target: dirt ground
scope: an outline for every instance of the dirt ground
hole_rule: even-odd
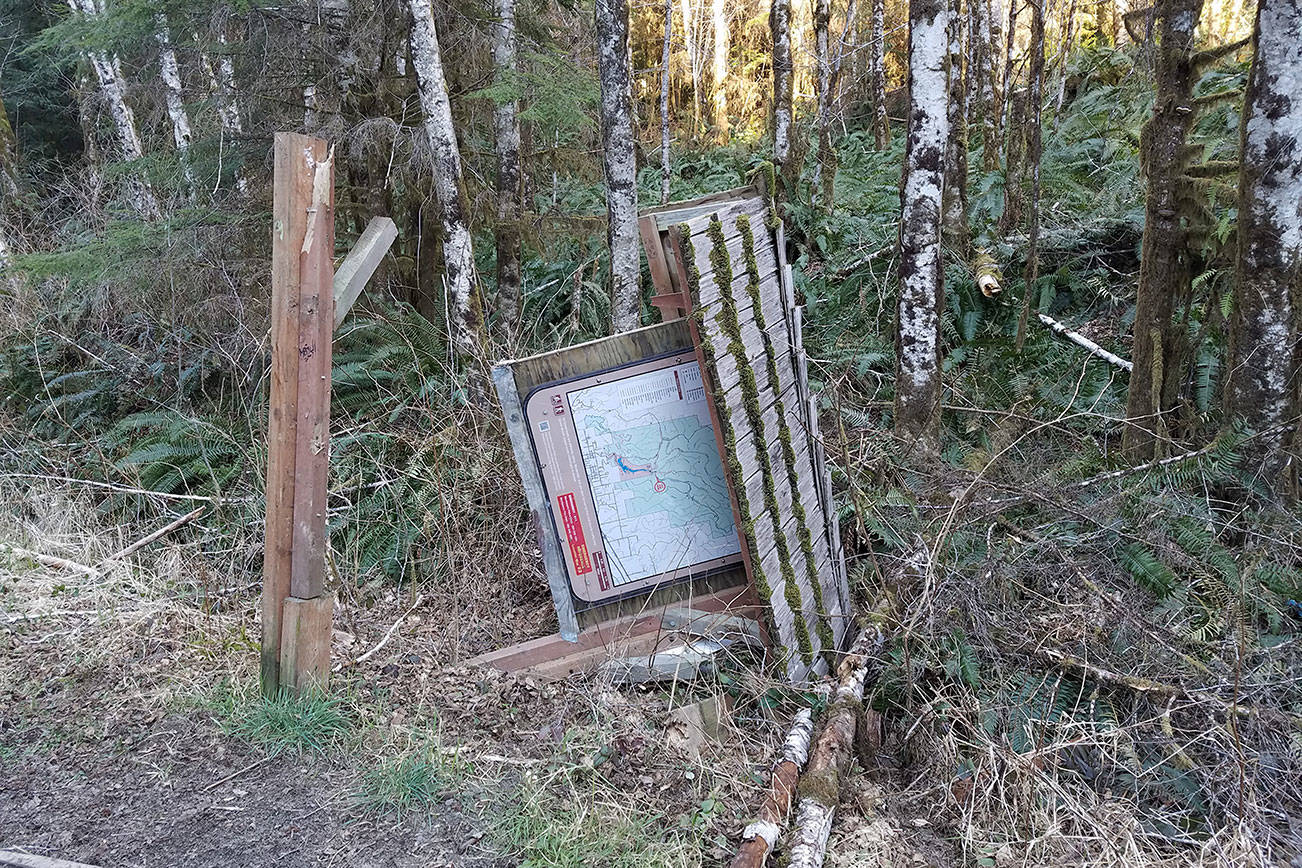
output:
[[[671,707],[698,699],[687,691],[619,693],[589,679],[552,685],[459,666],[461,660],[506,640],[517,641],[550,629],[546,597],[489,618],[463,599],[384,586],[339,595],[330,695],[339,699],[337,730],[320,749],[271,743],[256,733],[257,589],[243,576],[213,577],[188,542],[161,545],[129,564],[109,564],[94,576],[35,563],[11,552],[0,553],[0,848],[103,866],[339,866],[718,865],[758,801],[765,766],[781,734],[776,721],[748,721],[698,754],[666,723]],[[77,531],[93,520],[82,505],[56,498],[0,539],[93,565],[116,541]],[[432,793],[405,807],[368,802],[368,781],[389,764],[410,756],[434,757]],[[388,635],[390,639],[364,663],[347,665]]]

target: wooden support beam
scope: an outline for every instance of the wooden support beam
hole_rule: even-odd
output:
[[[330,663],[330,644],[332,632],[333,594],[327,593],[311,599],[288,597],[283,601],[280,655],[281,688],[300,695],[314,687],[324,687],[327,681]]]
[[[356,243],[336,272],[333,281],[334,320],[333,326],[337,329],[380,264],[396,237],[397,231],[394,221],[387,217],[373,217]]]
[[[284,601],[291,595],[304,600],[321,597],[323,586],[331,349],[334,319],[332,283],[334,240],[333,156],[323,140],[297,134],[279,133],[275,135],[274,160],[272,295],[272,352],[268,431],[267,507],[262,614],[261,682],[264,695],[272,695],[301,681],[296,671],[283,671]],[[288,657],[292,667],[304,658],[300,651]],[[323,630],[328,654],[329,620]]]

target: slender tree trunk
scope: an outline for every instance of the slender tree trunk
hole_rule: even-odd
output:
[[[910,111],[906,145],[900,244],[900,285],[896,330],[895,433],[931,452],[939,448],[940,385],[939,315],[943,299],[943,275],[940,241],[944,157],[948,138],[947,82],[948,10],[944,0],[909,0],[909,75]]]
[[[985,0],[990,33],[985,62],[988,70],[988,78],[991,89],[991,97],[983,126],[983,166],[987,172],[998,170],[1001,150],[1001,119],[1007,97],[1007,83],[1001,76],[1002,65],[1001,58],[1006,41],[1003,37],[1002,22],[1002,7],[999,0]]]
[[[234,63],[223,23],[218,24],[217,38],[221,52],[215,73],[207,54],[202,55],[201,60],[212,91],[216,98],[217,110],[223,135],[222,147],[223,155],[227,146],[226,141],[239,141],[244,135],[234,69]],[[235,172],[236,189],[244,196],[249,192],[247,176],[242,166],[238,166]]]
[[[790,139],[793,116],[793,65],[790,36],[791,0],[772,0],[770,15],[770,27],[773,45],[774,160],[777,173],[788,185],[795,179],[790,177],[791,143]]]
[[[497,225],[495,231],[497,266],[497,309],[499,338],[508,344],[517,331],[521,312],[521,235],[520,224],[522,208],[521,136],[517,101],[513,99],[496,105],[494,118],[497,165]],[[516,0],[496,0],[497,19],[493,46],[494,64],[498,80],[514,87],[517,76]]]
[[[946,149],[942,224],[945,239],[966,257],[969,240],[966,212],[967,198],[968,149],[965,99],[970,80],[965,80],[963,72],[963,17],[962,0],[949,0],[948,69],[948,118],[949,128]],[[980,0],[968,0],[973,3]]]
[[[16,163],[13,130],[9,121],[2,94],[0,94],[0,271],[7,267],[11,254],[8,230],[18,198],[19,192],[17,181]]]
[[[1044,77],[1044,25],[1043,0],[1027,0],[1031,10],[1031,25],[1029,86],[1028,151],[1027,160],[1031,176],[1029,236],[1025,276],[1025,292],[1016,337],[1016,349],[1020,353],[1023,347],[1031,306],[1036,303],[1035,294],[1038,275],[1039,208],[1040,192],[1040,167],[1042,152],[1042,124],[1041,111]]]
[[[836,159],[831,146],[831,99],[830,26],[831,5],[830,0],[815,0],[814,12],[815,58],[817,77],[817,109],[818,157],[815,165],[814,196],[824,210],[833,207],[831,198]]]
[[[596,0],[595,21],[601,94],[601,127],[607,196],[608,238],[611,260],[612,286],[612,327],[615,332],[627,331],[640,325],[641,299],[639,284],[640,266],[637,227],[636,162],[632,125],[631,67],[628,0]]]
[[[1259,433],[1248,446],[1265,479],[1273,483],[1278,491],[1292,490],[1298,474],[1298,433],[1289,436],[1283,427],[1298,416],[1299,320],[1302,316],[1298,300],[1302,290],[1302,127],[1302,39],[1302,4],[1297,0],[1260,0],[1254,31],[1255,52],[1247,86],[1241,134],[1241,169],[1239,191],[1237,271],[1225,391],[1226,418],[1241,420]],[[1286,443],[1293,445],[1291,458],[1282,453]]]
[[[1008,0],[1008,11],[1007,28],[1002,48],[1003,56],[1001,81],[1004,96],[998,121],[997,137],[1001,138],[1010,133],[1012,94],[1015,86],[1013,69],[1015,61],[1015,47],[1017,31],[1017,23],[1022,0]]]
[[[869,56],[869,73],[873,119],[874,144],[877,150],[883,150],[889,147],[890,139],[889,120],[886,109],[885,65],[884,67],[885,49],[884,22],[885,18],[885,0],[872,0],[872,14]]]
[[[1006,149],[1004,163],[1003,211],[998,224],[1001,234],[1007,234],[1022,224],[1024,210],[1025,151],[1026,147],[1026,114],[1028,106],[1028,95],[1025,88],[1017,87],[1010,81],[1006,100],[1010,108],[1006,134]]]
[[[1193,87],[1197,76],[1190,58],[1193,38],[1203,0],[1159,0],[1156,10],[1159,45],[1156,70],[1156,97],[1153,114],[1141,132],[1140,159],[1146,178],[1146,203],[1139,283],[1133,331],[1133,372],[1130,378],[1123,448],[1133,460],[1147,460],[1159,452],[1167,430],[1162,414],[1169,406],[1170,383],[1178,383],[1182,373],[1176,369],[1180,350],[1171,320],[1177,299],[1187,299],[1191,280],[1186,229],[1181,218],[1187,134],[1194,118]]]
[[[712,0],[712,18],[713,40],[712,63],[712,93],[711,110],[715,141],[720,144],[725,144],[729,141],[730,133],[726,88],[728,79],[728,59],[730,48],[730,27],[726,0]]]
[[[118,137],[118,145],[124,162],[139,161],[143,156],[143,150],[134,115],[125,98],[125,82],[118,59],[99,51],[88,51],[87,57],[96,75]],[[134,210],[142,217],[148,220],[160,218],[161,212],[151,184],[143,172],[134,172],[127,177],[128,195]],[[68,0],[73,12],[79,12],[92,20],[101,14],[93,0]]]
[[[1054,123],[1054,129],[1056,130],[1065,100],[1071,53],[1076,34],[1075,27],[1075,21],[1077,10],[1077,0],[1071,0],[1067,16],[1065,39],[1062,49],[1061,65],[1058,92],[1055,100]]]
[[[998,27],[993,21],[988,0],[968,0],[977,11],[973,19],[979,30],[977,34],[968,36],[979,46],[976,69],[977,85],[972,91],[979,96],[979,115],[981,124],[983,168],[987,172],[997,170],[999,162],[998,131],[997,115],[1000,110],[995,84],[995,59],[998,51],[997,38]]]
[[[692,88],[693,136],[698,135],[701,127],[701,76],[699,43],[696,37],[696,20],[694,16],[691,0],[680,0],[683,23],[685,47],[688,57]]]
[[[416,75],[426,134],[433,156],[433,186],[441,224],[444,272],[443,281],[448,299],[446,312],[454,351],[464,365],[482,360],[483,319],[479,285],[475,267],[460,155],[433,16],[429,0],[408,0],[412,23],[410,38],[413,65]]]
[[[191,126],[185,105],[178,61],[171,42],[170,31],[165,17],[160,14],[155,16],[156,26],[156,37],[160,46],[160,73],[166,92],[166,103],[174,134],[174,143],[190,197],[192,200],[196,192],[196,185],[188,153],[192,138]]]
[[[670,180],[671,176],[669,103],[670,87],[670,69],[672,38],[673,0],[664,0],[664,34],[662,50],[660,105],[661,137],[661,205],[667,205],[670,200]]]

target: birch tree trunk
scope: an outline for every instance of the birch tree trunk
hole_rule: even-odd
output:
[[[1159,0],[1155,12],[1159,44],[1156,67],[1156,96],[1153,113],[1141,132],[1140,161],[1146,176],[1145,218],[1131,357],[1134,368],[1129,384],[1126,425],[1123,435],[1123,449],[1133,461],[1153,458],[1167,433],[1162,414],[1169,406],[1170,384],[1179,382],[1177,337],[1171,321],[1176,299],[1187,297],[1191,280],[1186,228],[1181,218],[1182,177],[1185,163],[1187,135],[1194,119],[1193,87],[1197,76],[1191,58],[1193,35],[1202,7],[1202,0]]]
[[[991,91],[991,96],[987,116],[990,144],[985,145],[983,151],[983,165],[987,171],[997,170],[999,164],[1001,132],[1000,120],[1007,95],[1007,83],[1001,76],[1002,67],[1001,58],[1006,41],[1004,37],[1002,23],[1003,18],[1001,0],[985,0],[989,33],[989,39],[986,61]],[[988,129],[983,126],[983,133]]]
[[[996,138],[1002,139],[1003,136],[1011,132],[1011,106],[1014,87],[1013,69],[1018,16],[1021,0],[1008,0],[1008,10],[1007,27],[1002,46],[1002,73],[1000,77],[1000,84],[1003,96],[997,117]]]
[[[1040,167],[1042,152],[1042,121],[1041,112],[1044,78],[1044,29],[1043,0],[1027,0],[1031,10],[1030,77],[1028,93],[1028,148],[1027,161],[1031,175],[1029,240],[1024,282],[1025,290],[1016,336],[1016,350],[1020,353],[1023,347],[1031,306],[1036,303],[1035,294],[1038,275],[1039,208],[1040,190]]]
[[[87,58],[98,80],[104,101],[108,108],[118,139],[119,151],[124,162],[133,162],[143,158],[143,149],[133,113],[125,98],[125,82],[118,59],[99,51],[88,51]],[[135,211],[146,220],[158,219],[161,215],[157,199],[148,178],[139,173],[131,173],[127,179],[128,196]],[[71,9],[93,20],[101,13],[93,0],[68,0]]]
[[[1298,294],[1302,287],[1302,142],[1302,39],[1302,3],[1297,0],[1260,0],[1254,32],[1255,51],[1246,92],[1241,137],[1237,269],[1225,395],[1226,416],[1242,420],[1259,433],[1250,446],[1262,469],[1263,477],[1282,491],[1297,478],[1297,432],[1290,439],[1282,427],[1298,414],[1299,319]],[[1294,457],[1287,461],[1281,449],[1291,441]]]
[[[178,61],[171,42],[170,30],[166,19],[161,13],[155,16],[156,36],[160,46],[160,73],[166,92],[166,103],[173,130],[176,151],[189,194],[192,201],[196,192],[196,185],[188,153],[192,138],[191,126],[185,105]]]
[[[516,335],[521,312],[521,237],[520,224],[522,208],[521,135],[517,101],[513,99],[496,105],[494,118],[497,165],[497,224],[495,231],[497,278],[497,308],[499,336],[505,344]],[[493,57],[498,81],[514,88],[517,74],[517,37],[515,0],[496,0],[497,23],[494,32]]]
[[[948,136],[946,146],[942,225],[945,238],[965,255],[968,247],[967,196],[967,131],[965,98],[970,79],[965,81],[963,70],[963,17],[962,0],[949,0],[948,69]],[[968,0],[974,3],[980,0]]]
[[[1075,21],[1077,9],[1077,0],[1071,0],[1067,15],[1065,39],[1062,48],[1061,65],[1058,92],[1055,101],[1054,126],[1056,130],[1064,103],[1068,76],[1068,68],[1071,57],[1071,52],[1075,36]]]
[[[208,56],[203,53],[201,61],[215,99],[219,119],[223,135],[222,150],[224,155],[227,139],[237,141],[244,136],[234,70],[234,61],[231,55],[224,22],[217,25],[217,40],[221,52],[215,72]],[[235,177],[237,190],[244,196],[249,192],[247,176],[242,166],[236,166]]]
[[[681,14],[683,22],[685,48],[687,52],[691,77],[693,101],[692,105],[693,127],[693,136],[699,133],[701,122],[700,108],[701,104],[701,83],[699,43],[696,37],[696,19],[693,14],[693,8],[690,0],[681,0]]]
[[[835,167],[835,156],[832,152],[830,123],[831,119],[831,70],[829,37],[831,9],[830,0],[815,0],[814,14],[815,58],[817,89],[817,112],[818,152],[814,178],[814,199],[825,209],[830,209],[832,205],[831,197]]]
[[[481,359],[483,317],[478,280],[475,268],[460,156],[430,0],[408,0],[412,23],[410,37],[412,58],[424,119],[424,127],[434,162],[434,191],[443,233],[444,285],[448,300],[446,312],[454,351],[464,364]]]
[[[726,89],[728,77],[728,59],[730,48],[730,27],[726,0],[712,0],[712,22],[713,36],[712,59],[712,121],[715,142],[725,144],[729,141],[730,133]]]
[[[883,150],[889,147],[890,139],[889,120],[886,109],[885,70],[884,66],[885,48],[884,22],[885,14],[885,0],[872,0],[871,29],[869,55],[869,74],[873,117],[872,124],[874,135],[874,143],[877,150]]]
[[[661,139],[661,205],[668,205],[670,198],[670,182],[671,172],[670,149],[670,129],[669,106],[673,0],[664,0],[664,34],[662,52],[660,103]]]
[[[793,118],[793,63],[790,38],[791,0],[772,0],[770,15],[770,27],[773,45],[774,159],[777,175],[789,183],[795,179],[789,177],[792,171],[790,134]]]
[[[612,330],[618,332],[636,328],[640,323],[641,301],[639,285],[640,266],[637,227],[636,160],[632,127],[631,60],[628,0],[596,0],[595,23],[601,96],[601,127],[607,198],[608,238],[611,260],[612,294]]]
[[[980,31],[974,40],[980,46],[977,57],[978,86],[974,91],[979,94],[982,137],[983,168],[988,172],[998,169],[999,158],[997,114],[1001,110],[995,79],[995,60],[997,56],[999,27],[992,13],[989,0],[969,0],[978,12],[973,19]]]
[[[925,450],[935,451],[939,443],[940,397],[939,314],[943,298],[943,274],[941,258],[940,233],[945,151],[948,138],[947,76],[948,10],[944,0],[909,0],[909,75],[910,111],[905,157],[900,244],[900,286],[896,328],[895,429],[898,436],[915,441]]]

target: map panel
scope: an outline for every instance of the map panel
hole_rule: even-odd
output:
[[[538,390],[529,399],[526,410],[575,595],[594,602],[740,561],[740,542],[699,366],[690,353]]]

